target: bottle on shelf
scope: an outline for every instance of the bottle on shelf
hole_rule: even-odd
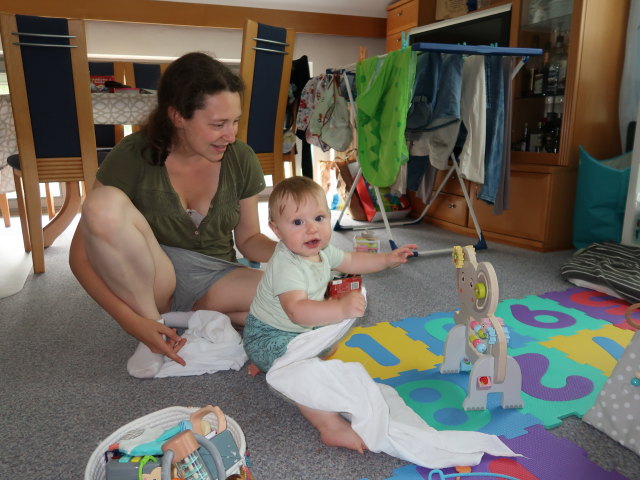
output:
[[[549,53],[550,43],[546,43],[543,52],[542,60],[543,62],[542,68],[536,74],[534,82],[534,95],[544,95],[547,91],[547,84],[549,73]]]
[[[546,118],[543,142],[544,142],[543,148],[546,153],[556,153],[559,151],[560,131],[560,117],[558,113],[554,112],[550,112]]]
[[[531,66],[525,69],[525,79],[523,84],[523,88],[522,95],[526,97],[534,95],[534,88],[536,71],[535,67]]]
[[[539,56],[533,56],[527,63],[527,67],[525,71],[526,72],[525,77],[523,84],[523,90],[522,92],[523,96],[530,96],[534,95],[534,87],[536,79],[536,74],[540,73],[541,62]],[[538,35],[534,35],[531,42],[531,48],[539,48],[540,42]]]
[[[568,36],[563,33],[559,34],[556,42],[557,46],[557,55],[559,68],[558,79],[558,84],[560,92],[564,92],[565,87],[566,83],[567,65],[568,57],[568,47],[567,42]]]
[[[519,150],[524,152],[529,151],[529,139],[528,124],[526,121],[524,124],[523,134],[522,137],[520,141]]]
[[[547,72],[545,94],[550,95],[561,95],[564,91],[564,85],[566,77],[566,63],[567,65],[566,51],[564,45],[564,35],[557,31],[554,32],[555,42],[554,47],[550,50],[549,62]]]
[[[531,132],[529,136],[529,140],[528,151],[533,152],[538,152],[542,151],[543,134],[543,122],[541,121],[537,123],[537,128]]]

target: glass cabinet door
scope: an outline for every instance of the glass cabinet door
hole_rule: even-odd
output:
[[[514,161],[552,165],[557,164],[561,147],[560,142],[562,127],[571,21],[573,0],[523,0],[522,5],[518,43],[518,47],[537,48],[544,50],[542,55],[530,58],[520,71],[514,86],[514,97],[512,127],[512,148]]]

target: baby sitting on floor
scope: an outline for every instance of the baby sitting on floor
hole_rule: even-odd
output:
[[[275,185],[269,200],[269,225],[280,240],[259,285],[247,319],[243,335],[244,348],[251,361],[263,372],[267,372],[275,360],[286,352],[288,343],[298,335],[313,329],[363,315],[366,307],[364,295],[358,291],[351,292],[338,299],[325,300],[324,296],[333,269],[345,273],[373,273],[407,262],[417,245],[407,245],[386,253],[345,252],[331,245],[331,218],[324,191],[320,185],[305,177],[290,177]],[[322,442],[330,446],[342,446],[362,453],[367,447],[351,426],[339,413],[316,410],[297,404],[302,414],[320,433]]]

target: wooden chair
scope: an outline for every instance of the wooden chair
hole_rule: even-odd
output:
[[[157,64],[129,62],[124,62],[126,84],[131,87],[157,91],[159,84],[160,78],[170,63],[161,63]],[[132,125],[132,131],[138,131],[141,127],[138,125]]]
[[[32,252],[34,273],[45,272],[44,251],[69,224],[78,212],[81,200],[78,183],[84,181],[88,190],[92,187],[98,165],[94,128],[84,25],[83,21],[9,14],[0,14],[0,30],[10,93],[19,154],[9,157],[8,162],[13,168],[25,249]],[[43,229],[42,223],[39,187],[40,182],[65,182],[65,205]]]
[[[0,193],[0,213],[3,219],[4,225],[6,228],[10,227],[10,214],[9,205],[6,193]]]
[[[245,84],[245,92],[243,98],[243,114],[239,124],[237,137],[246,142],[255,150],[265,175],[272,175],[274,185],[284,178],[284,170],[282,148],[283,133],[287,100],[289,87],[295,34],[294,30],[260,24],[248,19],[243,32],[243,44],[241,56],[240,75]]]
[[[100,62],[93,61],[89,62],[89,76],[110,77],[121,84],[125,84],[125,62]],[[94,126],[96,138],[96,144],[99,149],[105,149],[109,150],[115,146],[124,136],[124,132],[123,125],[104,125],[100,124]]]
[[[125,79],[128,86],[150,90],[157,90],[158,88],[160,78],[170,63],[161,63],[157,64],[147,63],[125,62]]]

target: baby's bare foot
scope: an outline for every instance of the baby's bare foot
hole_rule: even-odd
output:
[[[330,446],[342,447],[354,450],[362,454],[368,449],[365,444],[357,433],[353,429],[347,421],[340,417],[339,421],[333,422],[330,424],[325,424],[321,430],[320,429],[321,440],[325,445]]]
[[[251,363],[250,363],[247,368],[247,371],[250,376],[254,377],[260,373],[261,373],[261,371],[255,364]]]

